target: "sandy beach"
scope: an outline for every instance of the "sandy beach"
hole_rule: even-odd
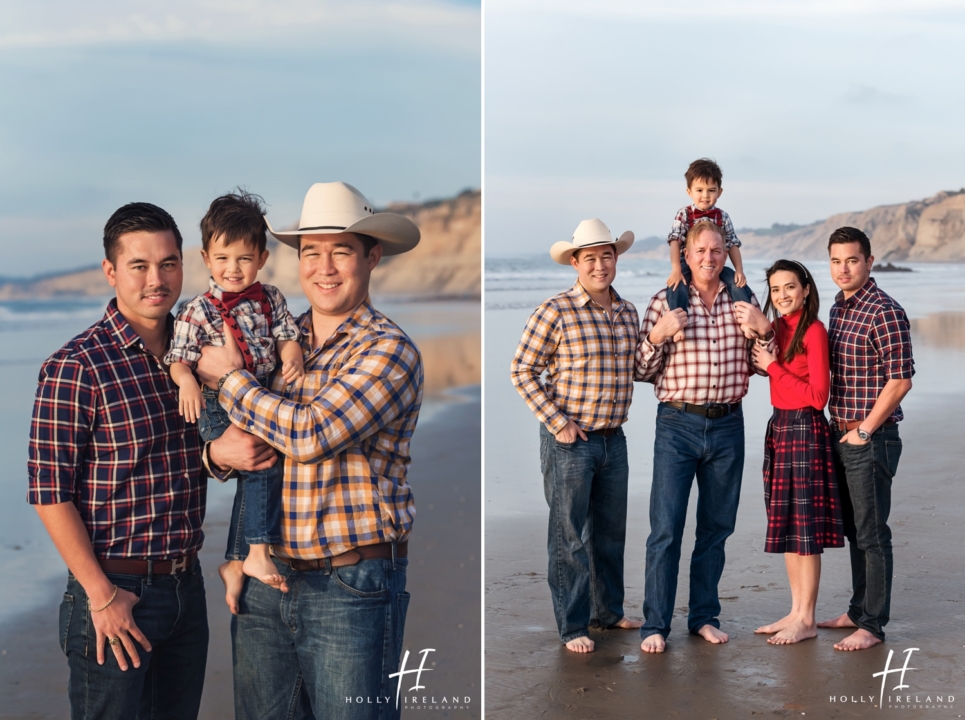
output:
[[[481,718],[480,493],[479,304],[468,303],[413,303],[387,312],[411,333],[423,350],[429,388],[413,442],[409,480],[416,496],[418,516],[411,539],[407,590],[412,594],[403,646],[410,652],[409,667],[417,666],[423,649],[430,648],[419,706],[406,705],[404,716]],[[7,352],[0,362],[13,377],[5,397],[7,411],[0,422],[0,455],[12,470],[0,485],[0,503],[4,508],[4,528],[0,533],[0,565],[10,577],[0,590],[5,607],[0,616],[0,720],[69,718],[66,660],[57,643],[57,609],[67,573],[24,498],[27,426],[39,362],[54,348],[55,337],[36,339],[24,330],[17,337],[33,349]],[[209,483],[204,547],[200,556],[207,589],[210,641],[201,719],[217,720],[234,718],[229,617],[217,568],[222,559],[234,486]],[[456,694],[462,702],[457,706],[441,704]],[[441,702],[422,704],[421,696]]]
[[[956,369],[965,361],[965,315],[958,311],[927,315],[912,321],[917,369],[915,388],[903,404],[907,420],[900,425],[905,449],[893,487],[892,524],[896,572],[887,642],[861,653],[843,653],[831,648],[847,631],[820,629],[818,639],[781,647],[768,645],[753,629],[784,616],[791,606],[783,556],[764,553],[765,517],[761,476],[764,428],[771,411],[765,379],[753,379],[745,404],[746,456],[737,529],[727,543],[727,559],[720,587],[722,628],[732,636],[729,644],[714,646],[686,632],[689,555],[693,548],[695,489],[692,495],[681,563],[675,617],[666,654],[652,656],[641,653],[638,631],[591,632],[597,652],[582,656],[567,652],[559,642],[546,582],[547,515],[538,464],[538,426],[508,381],[509,360],[529,311],[519,302],[505,302],[502,309],[492,310],[487,294],[486,380],[486,717],[669,718],[853,717],[954,718],[965,716],[965,637],[961,632],[965,584],[960,517],[965,508],[960,408],[965,398],[965,384]],[[627,614],[641,617],[656,404],[651,385],[637,384],[627,430],[631,474],[625,571]],[[818,618],[829,618],[844,612],[851,592],[848,549],[825,551]],[[880,713],[881,673],[892,650],[891,670],[902,666],[907,648],[915,648],[900,692],[898,674],[889,675]],[[939,290],[935,301],[947,299]]]

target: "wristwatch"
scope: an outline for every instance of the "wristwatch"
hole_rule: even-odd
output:
[[[863,430],[859,426],[856,430],[858,436],[861,440],[866,442],[871,439],[871,434]]]
[[[217,386],[219,391],[221,390],[228,377],[236,370],[231,370],[220,378]]]

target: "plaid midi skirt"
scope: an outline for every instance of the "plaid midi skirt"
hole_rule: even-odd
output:
[[[829,425],[822,411],[810,407],[791,410],[775,409],[767,427],[763,469],[765,504],[768,522],[764,552],[774,553],[821,554],[824,548],[844,547],[844,539],[841,500],[834,466]]]

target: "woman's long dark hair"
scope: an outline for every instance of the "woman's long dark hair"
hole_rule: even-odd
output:
[[[765,271],[767,279],[766,300],[763,311],[773,319],[782,318],[778,310],[773,306],[770,290],[770,279],[773,274],[780,271],[792,272],[796,277],[802,288],[809,288],[802,310],[802,315],[790,344],[782,361],[787,364],[798,354],[802,353],[804,336],[810,325],[817,319],[820,305],[819,296],[813,277],[804,265],[794,260],[780,259]],[[783,337],[786,331],[786,323],[782,321],[777,323],[777,340],[779,352],[783,346]]]

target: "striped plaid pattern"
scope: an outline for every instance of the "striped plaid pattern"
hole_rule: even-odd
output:
[[[675,217],[667,241],[669,243],[674,240],[678,241],[680,246],[681,258],[683,258],[687,234],[698,219],[703,219],[709,219],[722,229],[725,245],[728,250],[732,247],[740,247],[741,243],[735,232],[731,219],[726,212],[715,207],[705,212],[700,211],[692,204],[679,209]],[[701,217],[697,218],[698,213]]]
[[[843,292],[839,292],[830,311],[829,333],[831,368],[831,386],[829,408],[832,419],[843,422],[860,421],[867,417],[887,381],[893,379],[910,379],[915,373],[908,317],[902,307],[877,286],[872,277],[851,298],[845,299]],[[899,405],[889,418],[896,422],[903,420],[903,412]]]
[[[275,554],[284,558],[315,559],[333,556],[360,546],[407,539],[415,514],[414,498],[406,479],[410,440],[415,428],[422,400],[423,372],[420,352],[400,328],[365,302],[319,348],[312,350],[311,310],[299,318],[306,376],[287,388],[280,372],[273,375],[267,390],[247,371],[232,372],[224,383],[219,399],[234,423],[272,445],[284,455],[281,544],[273,547]]]
[[[773,553],[821,554],[824,548],[844,547],[842,509],[833,460],[829,426],[822,410],[808,407],[794,410],[775,409],[767,427],[763,470],[765,506],[768,520],[764,552]]]
[[[298,340],[298,329],[281,292],[274,285],[262,284],[263,289],[272,309],[272,323],[270,327],[259,303],[244,299],[230,313],[236,320],[253,356],[255,376],[264,380],[275,367],[276,361],[275,340]],[[172,346],[163,361],[169,365],[180,360],[194,369],[201,354],[201,348],[207,345],[224,346],[224,320],[208,298],[201,294],[182,305],[175,321]],[[225,291],[210,277],[209,286],[212,295],[219,299]]]
[[[207,478],[202,467],[198,432],[186,426],[178,410],[178,389],[159,360],[148,350],[111,300],[103,318],[52,355],[41,367],[31,423],[28,456],[28,503],[47,505],[73,501],[89,533],[96,557],[170,560],[201,549]]]
[[[658,346],[649,341],[649,333],[663,315],[669,312],[666,287],[653,296],[644,315],[636,355],[636,379],[654,383],[656,396],[662,402],[683,402],[695,404],[736,403],[746,395],[750,373],[754,372],[750,357],[753,341],[744,337],[735,318],[732,300],[721,281],[714,304],[709,310],[704,305],[696,288],[690,284],[690,311],[683,341],[675,343],[669,340]],[[752,295],[752,304],[758,306],[757,298]]]
[[[578,281],[572,288],[551,298],[538,307],[528,320],[511,365],[511,381],[537,418],[555,435],[572,419],[585,431],[618,427],[626,421],[633,390],[633,360],[638,331],[638,316],[635,306],[622,299],[611,287],[611,307],[609,312],[592,300]]]

